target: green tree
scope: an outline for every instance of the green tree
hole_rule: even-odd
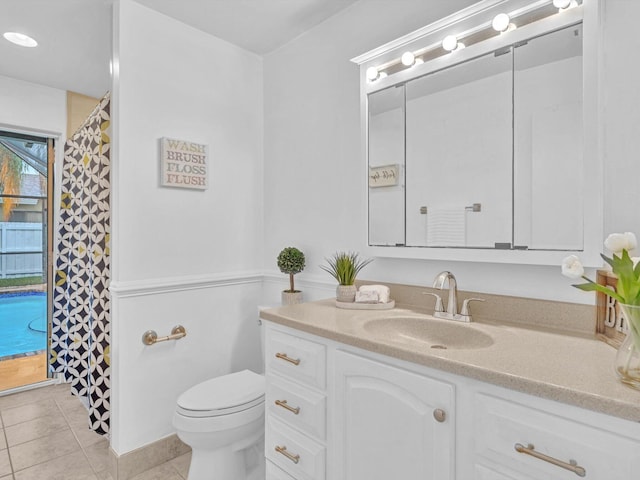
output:
[[[18,195],[20,191],[23,169],[24,171],[24,162],[14,154],[2,146],[0,146],[0,195]],[[3,221],[8,221],[14,207],[17,202],[15,198],[4,197],[2,207]]]

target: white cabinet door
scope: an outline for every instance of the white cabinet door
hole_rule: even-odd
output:
[[[366,358],[337,350],[335,357],[335,395],[333,399],[334,443],[330,462],[335,480],[443,480],[452,479],[454,475],[454,424],[453,420],[454,392],[453,385]]]

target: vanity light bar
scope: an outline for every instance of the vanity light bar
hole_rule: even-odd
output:
[[[381,65],[369,67],[366,71],[366,80],[372,82],[431,60],[460,50],[466,46],[472,45],[496,36],[507,33],[515,29],[516,25],[523,26],[554,15],[559,14],[568,9],[578,6],[580,2],[576,0],[547,0],[533,5],[529,8],[523,8],[510,14],[504,13],[497,14],[491,22],[485,23],[457,35],[448,35],[439,43],[433,44],[427,47],[413,51],[407,51],[402,54],[401,58],[397,58]]]

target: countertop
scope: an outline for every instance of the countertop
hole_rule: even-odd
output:
[[[634,421],[640,421],[640,392],[621,383],[614,372],[615,349],[594,337],[563,334],[508,324],[472,322],[463,327],[479,330],[492,337],[493,343],[486,347],[474,349],[433,349],[421,342],[402,341],[370,332],[365,326],[370,320],[403,317],[429,318],[433,321],[459,323],[448,320],[433,319],[426,311],[410,306],[398,305],[392,310],[346,310],[336,308],[334,299],[261,310],[262,319],[370,351],[522,392]]]

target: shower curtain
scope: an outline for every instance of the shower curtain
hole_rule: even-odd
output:
[[[90,428],[100,434],[108,434],[110,415],[110,312],[109,303],[110,255],[109,251],[110,217],[110,95],[106,94],[80,129],[66,141],[62,174],[61,195],[55,253],[55,270],[50,357],[50,370],[61,376],[65,382],[70,383],[71,393],[81,398],[88,407]]]

